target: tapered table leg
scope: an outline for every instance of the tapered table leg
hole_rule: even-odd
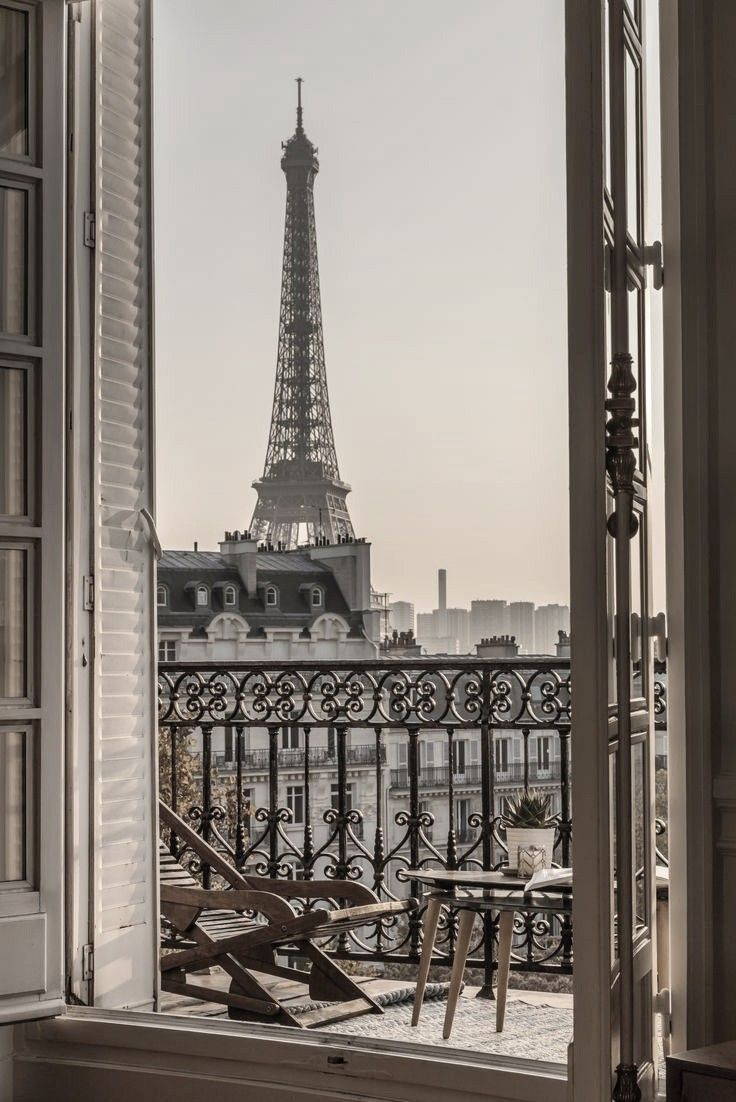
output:
[[[496,1031],[500,1033],[503,1029],[510,965],[513,932],[514,914],[513,910],[501,910],[499,916],[498,967],[496,1015]]]
[[[423,940],[417,983],[415,992],[411,1026],[416,1026],[419,1021],[428,974],[430,967],[442,904],[439,899],[430,898],[424,917]]]
[[[475,911],[471,909],[465,909],[460,912],[458,935],[455,949],[455,953],[443,1031],[443,1039],[449,1038],[452,1028],[457,1003],[462,985],[464,969],[469,947],[475,916]]]

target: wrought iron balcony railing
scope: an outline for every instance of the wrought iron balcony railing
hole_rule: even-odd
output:
[[[495,769],[494,741],[503,732],[519,732],[528,776],[535,754],[530,740],[540,731],[555,742],[553,758],[559,767],[559,810],[554,859],[566,865],[571,857],[569,660],[553,658],[482,660],[445,658],[321,663],[255,663],[250,665],[160,664],[161,795],[237,864],[264,875],[361,879],[384,898],[422,892],[418,883],[406,879],[405,870],[421,866],[494,868],[506,863],[505,841],[497,811],[496,788],[510,772]],[[472,732],[479,743],[478,808],[460,823],[456,796],[461,779],[449,769],[433,811],[420,810],[419,742],[430,735],[446,742],[445,760],[457,763],[457,742]],[[554,971],[571,969],[572,931],[569,923],[532,912],[518,919],[514,968]],[[422,913],[405,923],[382,923],[358,936],[338,939],[332,949],[337,956],[384,961],[416,961],[421,947]],[[314,753],[329,727],[334,732],[335,774],[329,807],[316,818],[315,763]],[[389,741],[405,745],[408,800],[391,809],[386,750]],[[491,982],[494,960],[495,924],[489,915],[471,953],[472,964],[485,969],[486,985]],[[362,757],[370,749],[374,777],[362,793],[349,783],[351,750]],[[222,771],[214,758],[213,736],[223,729],[232,739],[234,766]],[[437,945],[437,962],[447,963],[453,952],[457,924],[451,916]],[[281,749],[284,728],[299,727],[303,749],[291,751]],[[186,767],[193,730],[201,741],[201,768]],[[262,751],[244,750],[245,731],[258,730],[266,745]],[[294,819],[303,820],[300,844],[286,825]],[[373,745],[349,747],[348,736],[359,733]],[[181,860],[189,857],[175,836],[167,842]],[[206,885],[212,882],[211,869],[193,866]],[[440,841],[439,819],[446,817],[448,824]]]
[[[498,812],[502,791],[528,782],[554,786],[558,809],[554,861],[565,866],[572,862],[570,727],[571,695],[569,659],[523,657],[493,660],[441,658],[344,662],[159,665],[160,780],[163,799],[240,867],[273,877],[356,879],[371,886],[382,899],[422,892],[419,884],[406,878],[406,870],[423,866],[497,868],[506,862],[505,837]],[[531,911],[517,916],[514,969],[548,972],[572,970],[572,928],[570,920]],[[385,922],[365,931],[336,939],[330,950],[338,957],[380,961],[416,962],[421,948],[422,911],[406,922]],[[457,763],[459,739],[477,739],[479,761],[464,768],[420,769],[420,743],[428,737],[446,742],[440,760]],[[496,926],[489,914],[471,949],[470,963],[484,970],[486,987],[492,980]],[[504,769],[496,769],[495,742],[511,732],[522,741],[523,760]],[[437,940],[436,963],[448,964],[453,955],[457,924],[451,914]],[[176,836],[166,838],[177,858],[188,862],[206,886],[214,881],[210,868],[198,866]],[[234,760],[224,767],[213,747],[223,730],[231,741]],[[536,734],[550,739],[550,770],[537,768]],[[459,792],[468,797],[468,778],[478,789],[476,810],[459,809]],[[301,748],[283,749],[284,731],[299,727]],[[657,727],[666,721],[663,685],[655,700]],[[246,730],[265,743],[262,749],[244,749]],[[387,749],[398,766],[398,744],[407,765],[388,770]],[[194,763],[191,748],[193,733],[202,750]],[[427,788],[440,788],[432,796],[432,810],[427,810]],[[323,767],[335,764],[326,789]],[[357,777],[350,765],[368,765]],[[335,743],[324,748],[329,728]],[[358,735],[362,745],[348,745]]]

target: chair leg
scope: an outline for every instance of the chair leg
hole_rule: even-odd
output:
[[[500,1033],[503,1029],[509,976],[513,932],[514,914],[513,910],[501,910],[499,916],[498,967],[497,980],[496,1031]]]
[[[428,903],[424,920],[424,928],[422,949],[418,977],[415,992],[411,1025],[416,1026],[419,1020],[435,941],[437,928],[442,906],[440,899],[431,898]]]
[[[465,962],[467,958],[471,936],[475,918],[475,910],[465,909],[460,912],[458,935],[455,950],[455,954],[451,978],[443,1030],[443,1039],[448,1039],[451,1032],[456,1008],[462,984]]]
[[[300,949],[312,962],[309,984],[310,995],[314,1000],[337,1001],[346,1001],[357,998],[363,999],[374,1013],[383,1013],[383,1008],[351,977],[346,974],[339,965],[312,942],[306,941],[300,944]]]

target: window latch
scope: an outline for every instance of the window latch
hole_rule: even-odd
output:
[[[663,267],[663,261],[662,242],[656,241],[651,244],[643,246],[641,252],[642,269],[648,267],[652,267],[652,281],[654,289],[661,290],[663,286],[663,280],[664,276]]]
[[[85,211],[83,215],[83,242],[84,246],[94,250],[96,246],[96,216],[94,211]]]
[[[83,945],[82,958],[82,977],[83,981],[92,981],[94,974],[94,946],[90,944]]]
[[[94,606],[95,592],[93,575],[88,575],[83,577],[83,609],[86,611],[94,611]]]

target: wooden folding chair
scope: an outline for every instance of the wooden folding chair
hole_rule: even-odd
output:
[[[407,913],[419,906],[417,899],[381,903],[371,890],[358,883],[332,880],[290,881],[241,874],[160,800],[160,819],[204,862],[230,886],[226,889],[203,889],[161,843],[160,850],[160,889],[162,914],[175,933],[162,938],[161,985],[164,991],[227,1005],[229,1017],[244,1020],[266,1020],[306,1028],[353,1017],[366,1012],[383,1013],[382,1008],[315,943],[390,916]],[[270,976],[307,984],[310,1000],[334,1003],[295,1015],[263,981]],[[217,964],[231,979],[229,991],[196,981],[190,974]],[[276,952],[294,948],[311,962],[310,970],[290,968],[276,962]],[[298,915],[288,898],[319,901],[323,903]],[[329,908],[330,901],[355,904],[347,907]]]

